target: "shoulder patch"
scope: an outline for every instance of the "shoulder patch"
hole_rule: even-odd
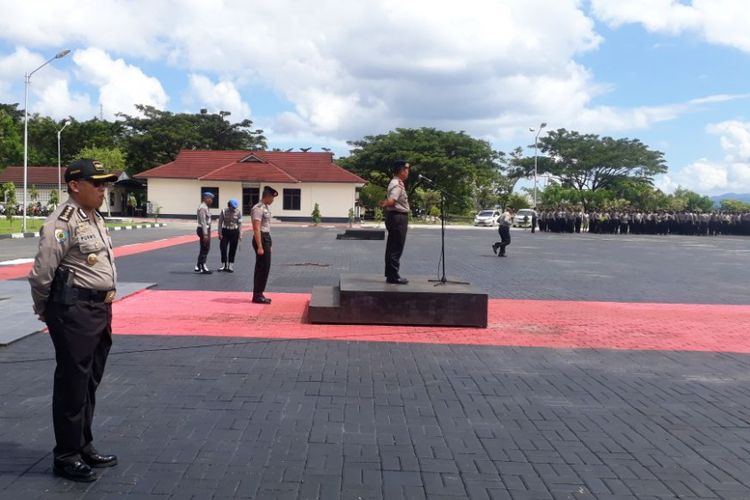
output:
[[[82,208],[78,208],[78,216],[80,220],[84,221],[88,221],[89,219],[88,215],[86,214]]]
[[[67,205],[61,212],[58,217],[58,219],[67,222],[69,221],[72,215],[76,208],[70,205]]]
[[[64,243],[67,238],[67,232],[62,229],[56,229],[54,233],[55,238],[60,244]]]

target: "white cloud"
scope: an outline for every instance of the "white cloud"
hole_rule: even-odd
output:
[[[695,161],[673,174],[662,176],[656,184],[665,191],[671,191],[679,185],[689,188],[701,193],[714,194],[722,194],[727,192],[750,193],[750,122],[730,121],[707,125],[706,131],[710,134],[719,136],[720,143],[725,155],[722,161],[715,161],[704,158]]]
[[[214,83],[206,76],[197,74],[193,74],[189,76],[190,93],[185,99],[189,104],[194,104],[196,108],[206,108],[213,112],[224,111],[230,111],[232,121],[240,121],[250,117],[251,112],[250,107],[242,98],[234,83],[226,80]]]
[[[618,26],[629,23],[640,23],[649,31],[675,35],[687,32],[697,34],[710,43],[729,46],[750,53],[750,4],[745,0],[693,0],[686,2],[678,0],[591,0],[592,10],[595,16],[612,26]]]
[[[53,62],[36,73],[32,75],[29,91],[29,112],[45,114],[59,120],[69,116],[88,116],[92,111],[89,96],[84,93],[71,93],[69,86],[71,77]],[[15,96],[5,102],[19,102],[19,109],[23,108],[23,97],[24,75],[38,68],[47,60],[41,55],[19,46],[14,52],[4,57],[0,57],[0,93],[5,96]]]
[[[106,116],[131,111],[135,102],[165,107],[168,99],[160,83],[138,67],[114,56],[126,56],[128,61],[158,59],[191,75],[184,101],[198,108],[228,109],[236,119],[250,115],[250,107],[241,97],[243,86],[255,85],[267,88],[291,103],[293,109],[270,119],[266,128],[284,136],[309,134],[341,141],[407,126],[431,126],[461,130],[493,140],[518,140],[530,124],[547,121],[551,128],[564,127],[602,133],[612,133],[646,128],[657,122],[669,120],[716,99],[647,107],[620,108],[594,105],[594,100],[612,89],[596,81],[590,70],[575,61],[581,54],[598,49],[601,39],[580,0],[466,0],[460,3],[444,0],[380,0],[299,2],[294,0],[267,2],[180,0],[148,1],[92,0],[48,2],[0,0],[0,34],[8,42],[49,48],[53,51],[71,44],[90,48],[75,52],[79,78],[98,87]],[[675,2],[653,0],[659,13],[671,13],[666,26],[659,16],[650,21],[656,30],[683,30],[695,25],[692,5],[685,14]],[[651,8],[652,1],[610,3],[592,0],[596,14],[614,24]],[[631,9],[611,7],[631,4]]]
[[[136,112],[135,108],[136,104],[150,105],[162,109],[166,107],[168,100],[167,95],[158,79],[147,75],[138,67],[127,63],[122,59],[114,59],[101,49],[95,48],[76,51],[73,57],[74,62],[78,67],[78,78],[82,81],[99,88],[99,102],[103,107],[105,117],[111,118],[119,112],[131,114]]]

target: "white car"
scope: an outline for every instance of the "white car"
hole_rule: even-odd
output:
[[[532,217],[537,214],[533,209],[520,209],[513,217],[512,225],[515,227],[531,227],[532,223]]]
[[[498,221],[501,216],[501,212],[498,210],[482,210],[475,216],[474,221],[474,226],[488,226],[493,227],[497,225]]]

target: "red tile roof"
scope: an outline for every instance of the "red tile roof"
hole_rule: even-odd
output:
[[[27,180],[28,184],[40,185],[41,184],[52,184],[56,185],[58,181],[58,168],[49,166],[28,166]],[[0,184],[8,182],[12,182],[19,186],[23,186],[23,166],[9,166],[0,173]],[[65,166],[61,171],[61,179],[64,184],[64,174]]]
[[[271,182],[289,183],[306,182],[331,182],[365,184],[365,180],[333,163],[331,154],[323,152],[280,152],[236,150],[232,151],[200,150],[182,150],[174,161],[134,175],[138,178],[175,178],[222,181]]]

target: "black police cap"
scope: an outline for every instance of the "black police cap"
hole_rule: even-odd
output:
[[[90,159],[79,159],[70,164],[66,169],[65,174],[65,182],[69,182],[75,180],[89,179],[98,180],[106,182],[115,182],[118,178],[116,175],[106,172],[103,166],[100,162]]]
[[[264,197],[270,195],[274,197],[278,197],[278,191],[269,186],[265,185],[263,189],[263,195]]]

